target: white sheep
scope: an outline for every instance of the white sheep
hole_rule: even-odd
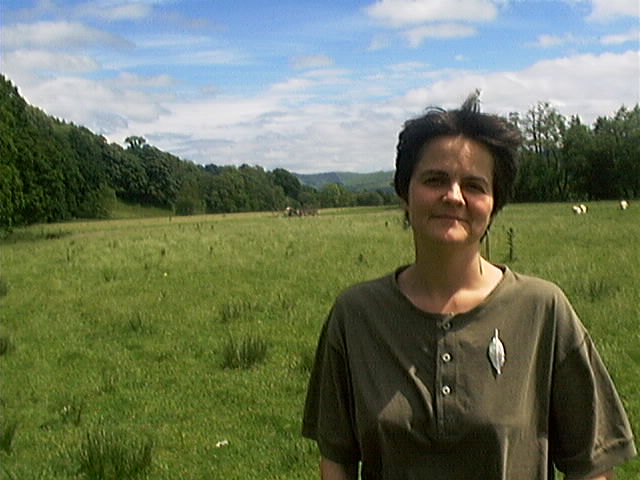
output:
[[[582,214],[586,214],[587,212],[587,206],[583,204],[580,204],[579,206],[580,210],[581,208]]]
[[[621,210],[626,210],[629,206],[628,202],[625,200],[621,200],[619,204],[620,211]]]
[[[582,210],[581,209],[578,205],[573,205],[572,208],[573,213],[578,215],[582,214]]]

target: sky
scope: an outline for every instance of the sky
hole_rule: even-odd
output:
[[[12,82],[27,101],[55,117],[84,127],[124,147],[127,136],[140,136],[159,149],[202,165],[258,165],[268,170],[283,168],[300,174],[336,171],[370,172],[393,169],[396,140],[403,123],[431,106],[457,108],[475,88],[481,89],[482,110],[492,114],[525,113],[539,102],[549,102],[564,116],[578,115],[589,126],[598,116],[611,116],[622,106],[632,107],[640,101],[640,1],[634,0],[82,0],[0,0],[0,72]]]

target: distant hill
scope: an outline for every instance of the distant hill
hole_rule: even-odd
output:
[[[393,171],[380,171],[369,173],[341,172],[331,172],[315,174],[303,174],[293,173],[299,179],[302,184],[312,186],[317,189],[321,189],[324,185],[332,183],[342,184],[347,189],[353,191],[362,191],[375,190],[392,191]]]

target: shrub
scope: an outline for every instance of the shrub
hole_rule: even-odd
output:
[[[108,431],[103,428],[94,432],[88,432],[81,445],[79,453],[79,471],[87,480],[121,480],[134,479],[146,473],[151,468],[153,443],[149,438],[142,439],[130,436],[122,432]]]
[[[236,368],[248,369],[259,363],[263,363],[266,358],[268,349],[268,343],[260,338],[251,336],[244,339],[238,343],[233,337],[230,337],[224,347],[222,364],[223,368],[238,369]]]

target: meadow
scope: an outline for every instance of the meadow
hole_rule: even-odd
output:
[[[393,207],[323,210],[318,217],[288,218],[272,213],[150,218],[40,225],[17,230],[0,244],[0,479],[78,479],[143,478],[167,480],[236,479],[317,479],[316,445],[300,437],[300,418],[317,336],[335,295],[349,284],[384,274],[412,260],[411,232],[403,228],[402,213]],[[542,276],[558,283],[567,293],[591,333],[615,381],[636,433],[640,431],[640,397],[637,386],[640,375],[640,247],[640,205],[621,212],[613,202],[591,203],[588,215],[573,215],[568,204],[509,205],[498,217],[491,232],[491,259],[520,272]],[[619,480],[640,478],[640,462],[634,461],[617,470]]]

